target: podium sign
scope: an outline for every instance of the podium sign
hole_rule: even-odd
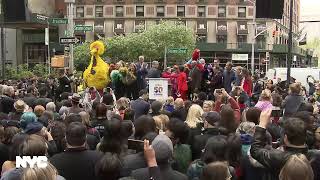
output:
[[[149,99],[154,100],[163,99],[167,99],[168,97],[168,79],[162,78],[149,78]]]

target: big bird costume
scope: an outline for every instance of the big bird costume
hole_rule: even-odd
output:
[[[92,88],[90,87],[95,87],[99,92],[103,92],[103,89],[110,83],[109,70],[109,64],[108,64],[102,60],[101,56],[105,51],[105,47],[102,41],[96,41],[90,44],[90,48],[91,60],[89,65],[83,74],[84,81],[87,87]]]

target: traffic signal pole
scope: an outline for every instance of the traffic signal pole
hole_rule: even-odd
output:
[[[253,32],[252,47],[251,62],[251,70],[253,76],[255,71],[254,72],[255,65],[254,67],[255,59],[255,51],[256,35],[256,1],[254,0],[249,2],[253,3]]]
[[[293,34],[292,30],[293,26],[293,0],[290,0],[290,14],[289,31],[288,47],[288,51],[287,66],[287,84],[288,88],[290,84],[291,72],[292,58],[292,54],[293,38]]]

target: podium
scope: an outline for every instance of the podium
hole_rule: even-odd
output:
[[[163,78],[149,78],[147,79],[149,82],[149,99],[152,100],[157,100],[161,99],[166,100],[168,97],[169,85],[168,80],[169,82],[169,79]]]

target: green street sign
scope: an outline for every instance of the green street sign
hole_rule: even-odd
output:
[[[186,54],[187,52],[187,48],[171,48],[167,50],[167,53],[170,54]]]
[[[93,26],[87,25],[77,25],[74,27],[74,31],[93,31]]]
[[[49,23],[54,25],[63,24],[68,24],[68,19],[62,18],[50,18],[49,21]]]

